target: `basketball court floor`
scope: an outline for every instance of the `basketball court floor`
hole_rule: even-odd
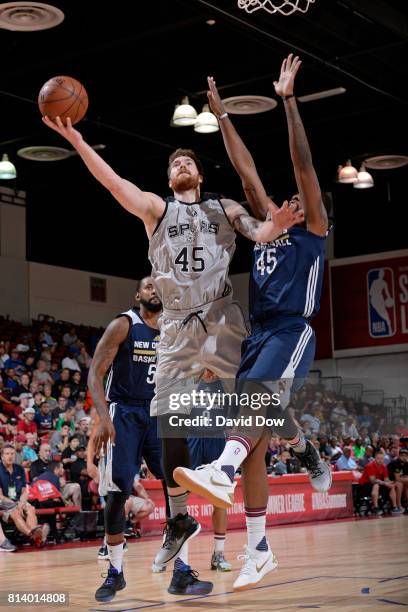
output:
[[[170,568],[164,574],[151,574],[151,563],[160,542],[158,538],[144,538],[131,542],[125,558],[125,575],[128,587],[109,604],[98,604],[92,595],[102,581],[101,574],[106,571],[107,562],[96,560],[98,545],[81,547],[6,554],[0,556],[0,592],[20,591],[48,591],[69,593],[69,605],[35,606],[36,610],[128,612],[150,610],[168,612],[181,611],[237,611],[241,612],[292,611],[315,609],[337,612],[390,611],[408,606],[408,515],[400,517],[337,521],[308,525],[276,527],[268,530],[268,537],[279,562],[278,569],[265,577],[258,587],[244,592],[233,593],[232,586],[242,562],[235,558],[242,553],[245,540],[245,531],[231,531],[227,537],[226,558],[233,563],[233,571],[228,573],[213,572],[208,569],[213,542],[211,534],[201,535],[190,544],[191,566],[200,572],[200,577],[214,581],[214,591],[208,596],[182,597],[168,595],[167,589],[171,575]],[[30,606],[16,605],[13,609],[24,610]],[[0,605],[0,609],[12,609],[8,606]]]

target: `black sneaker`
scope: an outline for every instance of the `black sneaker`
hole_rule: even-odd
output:
[[[332,482],[332,473],[330,467],[320,457],[319,453],[314,445],[308,440],[306,440],[306,450],[302,453],[297,452],[292,449],[293,454],[295,455],[306,468],[309,474],[310,482],[314,489],[320,492],[325,492],[330,489]]]
[[[190,565],[183,564],[182,568],[173,571],[173,576],[168,591],[170,594],[179,595],[202,595],[210,593],[213,588],[213,583],[199,580],[197,572],[191,569]]]
[[[160,565],[165,564],[176,557],[185,542],[194,537],[200,532],[201,526],[193,517],[187,514],[185,515],[179,514],[175,517],[167,520],[166,526],[164,530],[164,536],[163,543],[154,560],[155,564]]]
[[[95,600],[102,602],[108,602],[112,601],[116,594],[116,592],[121,590],[126,587],[126,583],[124,577],[123,572],[124,571],[120,572],[110,564],[109,566],[108,573],[103,584],[99,587],[95,593]]]

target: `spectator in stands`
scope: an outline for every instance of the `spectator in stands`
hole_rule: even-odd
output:
[[[71,327],[69,331],[64,334],[62,340],[64,345],[68,347],[75,343],[77,340],[76,330],[75,327]]]
[[[27,373],[23,373],[19,378],[18,386],[14,389],[13,394],[13,400],[14,402],[14,398],[19,398],[19,397],[22,393],[26,393],[30,394],[30,377]]]
[[[52,384],[53,380],[51,376],[48,371],[47,363],[41,358],[37,363],[37,369],[33,373],[33,380],[38,382],[43,385],[44,384]]]
[[[28,503],[28,490],[26,484],[24,469],[15,463],[15,451],[12,445],[7,444],[3,447],[1,455],[0,472],[0,508],[3,520],[7,521],[9,517],[11,518],[20,532],[32,539],[35,545],[40,547],[45,543],[50,527],[46,524],[39,526],[34,507]]]
[[[43,327],[40,334],[39,339],[41,343],[51,347],[54,346],[54,342],[52,337],[50,333],[50,326],[47,324],[43,326]]]
[[[371,439],[369,435],[368,429],[366,427],[362,427],[360,432],[360,436],[362,440],[362,442],[365,447],[369,445],[371,445]]]
[[[290,462],[291,456],[289,452],[285,450],[280,454],[280,455],[277,462],[274,465],[274,474],[278,476],[283,475],[288,473],[288,463]]]
[[[5,367],[5,363],[10,357],[6,350],[5,346],[3,341],[1,342],[0,343],[0,370],[4,369]]]
[[[71,466],[78,458],[75,451],[79,446],[79,437],[75,434],[69,437],[69,443],[67,447],[63,452],[61,456],[62,463],[65,469],[69,470]]]
[[[306,412],[300,417],[300,421],[303,426],[306,422],[309,424],[310,429],[313,434],[318,433],[319,433],[321,423],[319,417],[314,414],[315,410],[316,409],[312,409],[313,415],[307,412]],[[317,408],[317,411],[319,411],[319,408]]]
[[[61,426],[60,431],[55,431],[52,436],[50,440],[51,452],[52,455],[59,455],[67,448],[68,444],[69,435],[70,427],[69,423],[63,423]]]
[[[408,513],[408,449],[403,448],[399,450],[399,455],[390,462],[387,467],[390,480],[396,484],[396,503],[398,507],[402,508],[401,501],[404,496],[405,498],[407,506],[405,510]]]
[[[84,409],[84,402],[82,399],[78,399],[75,403],[74,408],[74,418],[76,425],[78,424],[81,419],[86,417],[87,416]]]
[[[57,361],[52,361],[50,365],[50,374],[53,380],[53,384],[58,381],[60,376],[59,373],[59,365]]]
[[[338,400],[335,405],[332,409],[330,415],[330,420],[334,425],[341,424],[342,424],[348,415],[347,411],[344,406],[344,402],[342,400]]]
[[[89,370],[92,360],[92,359],[88,353],[85,346],[81,343],[80,350],[80,352],[77,357],[77,360],[81,368],[81,369],[86,371]]]
[[[31,406],[37,413],[40,409],[40,407],[43,401],[44,401],[44,397],[42,393],[43,392],[37,391],[34,395],[33,400],[34,398],[33,404],[32,402]]]
[[[76,358],[77,353],[78,352],[73,349],[76,347],[70,347],[69,350],[68,354],[62,361],[62,367],[65,368],[69,369],[71,372],[76,371],[80,372],[81,370],[80,366]]]
[[[76,434],[79,439],[79,444],[82,446],[87,447],[89,439],[90,434],[89,429],[91,418],[86,416],[80,419],[77,423],[77,429]]]
[[[58,403],[56,399],[52,396],[52,388],[51,384],[45,384],[43,388],[43,394],[44,400],[48,403],[51,412],[57,407]]]
[[[358,424],[361,428],[366,427],[368,431],[372,431],[374,424],[374,419],[373,415],[370,414],[370,408],[366,405],[365,404],[362,408],[361,413],[357,418],[358,422]]]
[[[374,460],[366,465],[358,485],[364,488],[361,491],[363,495],[371,496],[373,505],[374,513],[377,515],[381,514],[378,504],[380,494],[384,497],[390,498],[392,505],[392,514],[400,514],[401,511],[396,502],[396,489],[395,484],[389,478],[387,467],[384,464],[384,454],[382,450],[376,451]]]
[[[24,362],[25,371],[28,373],[31,373],[34,367],[35,359],[36,358],[32,355],[27,355]]]
[[[82,494],[82,499],[88,501],[90,500],[90,493],[88,489],[88,483],[90,479],[88,476],[87,469],[85,453],[86,450],[84,446],[79,445],[76,450],[77,460],[71,464],[70,469],[71,477],[72,481],[77,483],[80,485]]]
[[[359,437],[359,433],[357,429],[354,421],[354,417],[350,415],[351,416],[347,416],[346,420],[342,425],[342,432],[343,438],[350,438],[355,440]]]
[[[20,353],[16,349],[12,349],[11,352],[10,358],[6,360],[4,366],[5,370],[10,369],[14,370],[16,375],[19,376],[24,372],[24,363],[20,357]]]
[[[34,420],[36,412],[34,408],[30,407],[26,407],[22,413],[22,417],[19,421],[17,427],[17,431],[25,434],[30,433],[34,435],[37,439],[37,425]]]
[[[85,393],[86,389],[86,385],[82,382],[82,376],[80,372],[76,371],[75,371],[72,376],[71,389],[71,396],[74,401],[75,401],[80,398],[80,394],[81,394]]]
[[[45,432],[51,431],[53,428],[53,421],[52,416],[50,411],[50,407],[47,401],[43,401],[40,406],[39,410],[36,414],[34,419],[37,426],[39,435],[43,434]]]
[[[9,389],[12,393],[18,386],[18,376],[13,368],[6,368],[5,371],[6,377],[5,375],[4,385],[5,389]]]
[[[45,471],[46,471],[51,460],[51,446],[47,443],[42,443],[39,449],[39,455],[38,459],[31,464],[30,471],[30,476],[31,480],[33,480],[41,475]]]
[[[15,454],[15,458],[14,462],[18,465],[23,465],[23,447],[26,442],[26,438],[25,434],[17,434],[14,441]]]
[[[337,459],[341,456],[342,452],[341,448],[338,444],[337,438],[333,437],[331,437],[329,442],[328,449],[328,453],[327,453],[332,463],[337,461]]]
[[[61,414],[65,413],[67,401],[64,397],[60,396],[58,399],[56,408],[53,409],[51,414],[53,419],[54,424],[56,424]]]
[[[31,433],[26,433],[26,441],[22,449],[23,461],[22,466],[29,468],[32,462],[36,461],[38,458],[35,448],[36,448],[36,437]]]
[[[406,423],[404,419],[399,419],[398,424],[395,430],[397,435],[401,437],[408,437],[408,428]]]
[[[66,409],[73,407],[75,402],[72,400],[71,395],[71,389],[70,385],[67,385],[67,384],[62,387],[61,392],[61,396],[65,398],[66,400]]]
[[[61,396],[61,391],[63,386],[70,383],[70,378],[71,374],[69,369],[65,368],[61,370],[61,372],[59,378],[54,384],[52,391],[53,395],[57,398]]]
[[[63,423],[69,423],[71,433],[74,433],[75,429],[75,407],[73,406],[67,408],[64,413],[61,413],[58,419],[56,426],[56,430],[59,431]]]
[[[352,452],[352,448],[349,446],[343,446],[343,453],[336,462],[336,466],[337,470],[342,471],[340,470],[351,471],[357,469],[357,464],[351,456]]]
[[[362,440],[359,436],[355,441],[352,448],[353,451],[353,455],[356,461],[357,461],[363,457],[365,453],[365,448],[362,444]]]
[[[372,446],[368,445],[365,449],[365,452],[363,457],[357,461],[359,469],[364,469],[367,464],[374,460],[374,450]]]

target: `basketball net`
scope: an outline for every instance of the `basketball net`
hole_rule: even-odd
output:
[[[285,16],[288,16],[296,12],[306,13],[309,8],[310,4],[315,2],[315,0],[238,0],[238,7],[245,10],[247,13],[251,13],[261,9],[263,9],[269,13],[273,14],[277,12]]]

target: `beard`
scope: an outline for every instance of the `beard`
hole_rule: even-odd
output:
[[[156,313],[162,310],[162,305],[161,301],[157,302],[158,303],[149,301],[151,300],[147,300],[140,298],[140,302],[149,312]]]
[[[171,183],[171,187],[174,191],[179,192],[183,192],[192,189],[196,189],[199,185],[199,175],[193,176],[187,173],[183,173],[180,175],[178,175],[172,179]]]

